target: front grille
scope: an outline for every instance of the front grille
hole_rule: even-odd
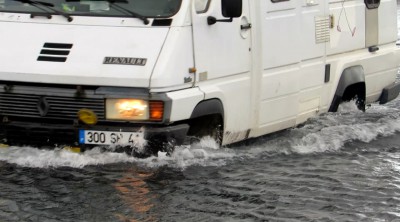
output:
[[[78,98],[72,97],[50,96],[30,95],[28,94],[0,93],[0,115],[7,116],[32,117],[35,118],[50,118],[68,120],[73,120],[77,119],[77,112],[83,108],[89,109],[96,113],[99,120],[104,119],[104,99],[100,98]],[[42,111],[46,108],[46,111]]]
[[[40,52],[40,54],[38,58],[37,57],[37,61],[59,62],[66,62],[68,56],[72,48],[73,44],[58,43],[44,43],[43,48]]]

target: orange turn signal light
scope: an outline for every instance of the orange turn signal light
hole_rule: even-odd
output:
[[[164,102],[162,101],[149,101],[149,106],[150,120],[155,121],[161,121],[163,120],[164,110]]]

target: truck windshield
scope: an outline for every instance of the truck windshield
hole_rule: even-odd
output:
[[[101,16],[118,17],[147,17],[151,18],[164,17],[170,17],[177,13],[180,7],[182,0],[40,0],[36,1],[22,0],[0,0],[0,11],[3,12],[30,13],[53,13],[56,11],[71,15]],[[49,10],[50,7],[55,10]]]

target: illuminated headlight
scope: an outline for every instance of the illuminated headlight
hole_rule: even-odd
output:
[[[106,99],[106,118],[112,120],[145,120],[160,121],[163,119],[164,105],[163,101],[150,101],[135,99]]]

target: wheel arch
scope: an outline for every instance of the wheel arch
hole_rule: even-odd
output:
[[[352,99],[357,98],[357,104],[360,110],[365,110],[366,85],[365,87],[365,76],[363,67],[359,65],[350,67],[344,69],[339,80],[330,108],[329,107],[329,112],[336,112],[339,106],[342,101],[348,101]]]
[[[197,104],[193,111],[190,119],[188,122],[190,127],[188,134],[190,136],[194,136],[200,138],[206,136],[210,136],[215,139],[215,141],[221,145],[222,141],[223,134],[224,128],[224,109],[221,100],[215,98],[215,99],[204,100]]]
[[[209,99],[200,102],[197,104],[192,113],[190,119],[193,119],[206,116],[209,115],[221,115],[222,121],[224,118],[224,109],[221,100],[217,99]]]

